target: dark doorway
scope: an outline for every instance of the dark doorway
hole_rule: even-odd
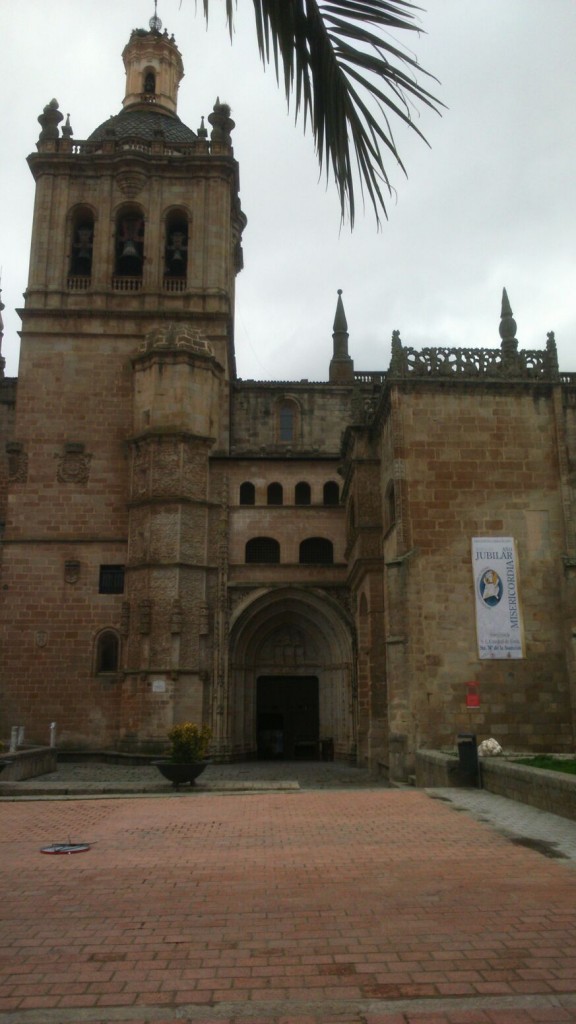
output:
[[[319,689],[317,677],[297,676],[264,676],[257,679],[257,721],[258,757],[264,760],[285,759],[317,760],[319,755]]]

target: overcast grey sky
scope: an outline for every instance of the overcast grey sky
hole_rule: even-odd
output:
[[[231,47],[224,23],[223,3],[215,4],[208,34],[194,0],[158,0],[158,14],[182,51],[186,75],[180,88],[178,113],[195,130],[218,96],[232,106],[235,154],[240,163],[242,205],[249,221],[244,234],[245,268],[238,278],[236,336],[238,376],[259,379],[327,379],[337,288],[342,288],[350,335],[350,352],[357,370],[388,368],[391,332],[399,328],[404,344],[419,348],[430,345],[497,347],[501,289],[506,286],[517,323],[521,348],[543,348],[548,330],[556,331],[561,370],[576,371],[575,245],[576,241],[576,0],[422,0],[421,25],[427,35],[395,38],[410,45],[422,66],[441,79],[435,91],[448,108],[441,117],[425,111],[417,122],[430,142],[430,149],[400,126],[394,134],[409,175],[388,164],[396,194],[389,203],[389,219],[378,233],[371,210],[359,210],[354,232],[341,227],[336,188],[320,179],[312,140],[293,120],[271,69],[263,71],[256,49],[251,0],[238,1],[236,36]],[[25,159],[34,148],[40,130],[36,117],[53,96],[70,116],[76,140],[81,140],[110,115],[118,112],[125,92],[121,53],[132,28],[147,26],[154,0],[0,0],[4,54],[0,178],[0,238],[7,374],[17,373],[17,308],[26,285],[34,190]]]

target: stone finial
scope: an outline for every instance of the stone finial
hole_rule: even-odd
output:
[[[63,119],[63,114],[60,112],[58,103],[56,99],[52,99],[44,108],[42,114],[39,115],[38,120],[41,126],[41,130],[38,141],[57,140],[59,137],[58,125]]]
[[[559,369],[557,349],[554,331],[549,331],[547,335],[546,352],[547,368],[554,375],[558,374]]]
[[[235,122],[230,118],[231,109],[228,104],[223,103],[217,98],[213,111],[208,117],[208,121],[212,126],[211,141],[231,145],[232,141],[231,137],[231,133],[235,126]]]
[[[333,329],[334,333],[345,333],[348,329],[342,298],[342,288],[337,290],[338,297]]]
[[[348,353],[348,327],[342,300],[342,289],[338,289],[338,297],[333,328],[333,354],[329,370],[329,379],[332,383],[353,381],[354,377],[353,362]]]
[[[500,337],[502,338],[501,345],[502,354],[504,359],[516,356],[518,351],[518,343],[516,336],[517,324],[513,317],[512,311],[505,287],[502,294],[501,315],[499,330]]]
[[[201,122],[200,126],[197,131],[197,136],[202,139],[206,139],[208,135],[207,129],[205,127],[205,120],[203,115],[201,118]]]
[[[404,368],[403,348],[399,330],[393,330],[391,344],[391,358],[389,372],[391,376],[402,376]]]
[[[66,122],[62,129],[62,137],[68,139],[73,136],[73,130],[70,123],[70,114],[68,113],[66,117]]]
[[[149,25],[151,32],[159,34],[162,28],[162,22],[157,13],[157,0],[154,0],[154,14],[149,21]]]

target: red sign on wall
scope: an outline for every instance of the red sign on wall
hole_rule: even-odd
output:
[[[465,682],[466,690],[466,708],[480,708],[480,703],[479,682]]]

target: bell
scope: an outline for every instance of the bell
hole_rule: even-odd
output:
[[[124,242],[123,249],[121,254],[121,258],[135,258],[139,259],[139,254],[133,240],[132,239],[128,239]]]
[[[77,257],[80,259],[90,259],[92,254],[92,231],[89,229],[78,229],[78,241],[75,246],[77,250]]]
[[[172,257],[171,255],[172,262],[182,262],[184,258],[183,253],[185,238],[184,232],[173,232],[171,237],[172,247]]]

